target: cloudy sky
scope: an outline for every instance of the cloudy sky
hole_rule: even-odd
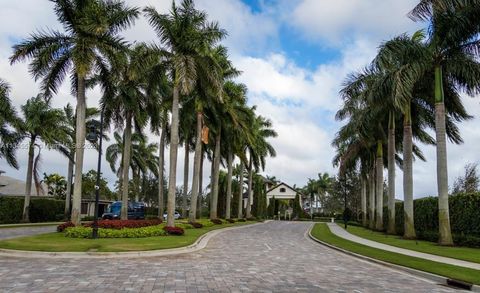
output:
[[[210,19],[217,21],[228,31],[228,37],[224,41],[237,68],[243,72],[239,80],[248,86],[249,103],[257,105],[259,113],[271,119],[279,136],[271,141],[278,153],[277,157],[267,161],[266,173],[293,185],[303,186],[309,177],[316,177],[319,172],[336,172],[331,163],[334,152],[330,144],[340,124],[334,120],[334,114],[341,104],[338,93],[342,81],[348,73],[363,67],[373,58],[380,43],[396,35],[422,28],[422,24],[413,23],[406,16],[417,0],[278,0],[197,0],[197,8],[207,11]],[[52,4],[46,0],[22,0],[14,1],[0,0],[0,76],[12,85],[12,98],[16,108],[38,92],[38,86],[29,76],[27,64],[21,63],[11,66],[7,60],[12,52],[11,46],[36,30],[49,29],[61,29],[53,13]],[[480,155],[477,150],[480,142],[480,134],[474,126],[479,123],[477,118],[460,126],[465,142],[462,146],[448,145],[450,187],[454,178],[462,173],[464,164],[479,161]],[[428,162],[414,162],[414,193],[417,198],[436,194],[435,148],[423,146]],[[43,154],[42,172],[66,174],[67,160],[57,153],[45,150]],[[124,37],[130,41],[157,41],[154,33],[142,17],[134,27],[124,32]],[[7,175],[20,179],[25,179],[26,151],[19,149],[18,156],[21,166],[19,170],[10,169],[4,161],[0,161],[0,168],[7,171]],[[130,5],[142,7],[147,5],[155,6],[158,11],[167,13],[172,3],[168,0],[126,0]],[[68,103],[75,104],[75,99],[71,95],[66,83],[53,101],[54,107],[62,107]],[[465,97],[464,101],[470,113],[476,117],[480,114],[479,100]],[[96,167],[96,152],[86,150],[85,171]],[[93,90],[87,93],[89,106],[98,105],[99,91]],[[397,197],[402,199],[401,170],[397,171]],[[115,176],[104,163],[103,173],[112,183],[116,180]],[[183,155],[179,155],[178,168],[179,180],[183,170]],[[151,140],[159,140],[152,135]]]

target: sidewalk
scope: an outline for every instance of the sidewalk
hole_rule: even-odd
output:
[[[359,237],[348,232],[336,224],[334,223],[327,223],[328,226],[332,233],[341,238],[367,246],[387,251],[405,255],[424,259],[437,262],[473,269],[480,270],[480,264],[446,257],[424,253],[401,248],[389,245],[384,244]]]

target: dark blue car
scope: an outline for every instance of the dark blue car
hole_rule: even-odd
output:
[[[145,204],[142,202],[128,202],[128,219],[145,219]],[[112,220],[115,219],[119,219],[121,218],[121,214],[122,202],[120,201],[116,201],[112,203],[107,207],[107,212],[102,215],[102,219],[108,219]]]

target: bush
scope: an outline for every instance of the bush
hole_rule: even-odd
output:
[[[62,220],[65,206],[65,200],[56,200],[48,198],[40,198],[32,197],[29,210],[30,222],[45,222]],[[23,197],[16,197],[0,196],[0,224],[20,223],[22,219],[24,199]]]
[[[214,224],[219,225],[223,224],[222,220],[220,219],[211,219],[210,221]]]
[[[175,235],[180,236],[184,234],[184,229],[180,227],[169,227],[167,226],[163,228],[166,233],[170,235]]]
[[[242,218],[241,218],[236,221],[238,222],[246,222],[246,219]]]
[[[460,245],[474,247],[480,247],[480,214],[478,211],[480,207],[480,193],[465,193],[453,195],[449,197],[449,206],[451,230],[455,245]],[[420,239],[434,242],[438,241],[438,231],[439,227],[438,220],[438,197],[427,197],[414,200],[414,224],[418,239]],[[398,202],[395,206],[396,211],[395,218],[396,233],[403,236],[404,230],[404,221],[403,202]],[[388,217],[384,217],[384,224],[387,228],[388,221]],[[385,208],[384,215],[388,215]]]
[[[201,223],[197,222],[189,222],[190,225],[195,228],[202,228],[203,226]]]
[[[111,229],[98,228],[98,238],[142,238],[147,237],[164,236],[168,233],[164,230],[162,225],[155,225],[157,226],[152,226],[137,228]],[[91,238],[93,229],[91,227],[80,226],[76,227],[70,227],[65,229],[65,236],[73,238]]]
[[[235,220],[231,219],[227,219],[225,220],[229,223],[235,223]]]
[[[86,216],[82,218],[81,221],[93,221],[94,220],[94,216]]]
[[[195,222],[202,224],[204,228],[205,227],[211,227],[215,225],[216,224],[212,223],[209,219],[200,219]]]
[[[150,226],[160,225],[163,221],[159,219],[154,219],[156,220],[102,220],[98,221],[98,228],[113,229],[134,228],[138,228]],[[92,223],[87,223],[83,225],[86,227],[90,227],[94,224]]]
[[[257,221],[257,218],[255,217],[250,217],[245,220],[249,221]]]
[[[64,232],[65,229],[71,227],[75,227],[75,225],[70,221],[69,220],[68,222],[61,224],[57,226],[57,232]]]
[[[145,218],[147,220],[154,220],[161,219],[156,215],[146,215]]]

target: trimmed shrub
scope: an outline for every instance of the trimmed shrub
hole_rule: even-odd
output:
[[[201,223],[197,222],[189,222],[189,224],[193,227],[199,229],[197,228],[202,228],[203,226]]]
[[[480,213],[478,212],[480,208],[480,193],[471,193],[467,194],[463,193],[450,196],[449,199],[450,224],[453,238],[456,245],[475,247],[480,247]],[[438,231],[439,227],[438,220],[438,197],[427,197],[414,200],[414,224],[418,239],[436,242],[438,241]],[[403,202],[398,202],[395,206],[396,215],[395,219],[396,233],[403,236],[404,230],[404,221]],[[388,223],[388,217],[384,217],[385,228]],[[383,215],[388,215],[385,207]]]
[[[65,200],[58,200],[47,198],[42,198],[32,197],[29,210],[30,222],[45,222],[62,220],[65,206]],[[24,199],[23,197],[18,197],[0,196],[0,224],[19,223],[22,219]]]
[[[164,236],[168,233],[163,229],[163,225],[155,225],[157,226],[152,226],[137,228],[111,229],[98,229],[98,238],[142,238],[147,237]],[[90,227],[79,226],[77,227],[70,227],[65,229],[65,236],[73,238],[91,238],[93,229]]]
[[[170,227],[166,226],[163,228],[165,232],[169,235],[175,235],[180,236],[184,234],[184,229],[180,227]]]
[[[242,218],[241,218],[236,221],[238,222],[246,222],[246,219]]]
[[[195,222],[197,222],[203,225],[203,227],[211,227],[215,225],[216,224],[212,223],[209,219],[200,219]]]
[[[250,217],[245,219],[248,221],[257,221],[257,218],[255,217]]]
[[[223,224],[222,220],[220,219],[211,219],[210,221],[214,224],[219,225]]]
[[[229,223],[235,223],[235,220],[231,219],[227,219],[225,220]]]
[[[68,222],[61,224],[57,226],[57,232],[64,232],[65,229],[71,227],[75,227],[75,225],[70,221],[69,220]]]
[[[94,220],[94,216],[86,216],[82,218],[81,217],[81,221],[93,221]]]

